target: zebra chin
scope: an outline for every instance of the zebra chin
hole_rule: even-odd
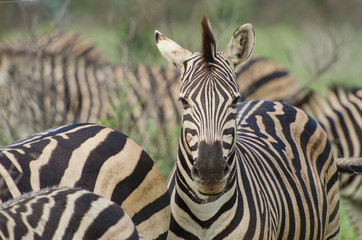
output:
[[[195,180],[195,182],[198,188],[198,192],[203,195],[208,195],[206,196],[213,195],[218,195],[224,191],[226,185],[227,179],[223,179],[221,180]]]

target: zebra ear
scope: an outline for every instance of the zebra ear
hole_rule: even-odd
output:
[[[252,25],[248,23],[243,25],[236,30],[233,35],[231,40],[226,48],[223,53],[223,57],[227,60],[229,60],[233,67],[235,68],[239,65],[247,61],[251,55],[254,49],[255,45],[255,33]]]
[[[162,55],[171,63],[179,69],[181,70],[183,67],[183,62],[187,59],[192,56],[192,52],[188,51],[188,50],[183,48],[177,44],[177,43],[170,39],[166,37],[160,32],[156,30],[155,31],[155,37],[157,46]]]

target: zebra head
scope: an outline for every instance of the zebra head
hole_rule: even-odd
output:
[[[185,164],[180,164],[186,167],[185,171],[195,184],[197,191],[205,195],[214,195],[222,192],[232,169],[235,165],[233,155],[235,143],[236,115],[236,105],[240,95],[238,85],[235,80],[235,68],[249,58],[254,48],[255,42],[255,35],[251,24],[242,25],[234,33],[225,51],[217,52],[215,39],[206,16],[203,16],[201,23],[202,27],[202,51],[193,53],[183,48],[176,43],[159,32],[155,30],[156,43],[162,55],[181,71],[181,81],[179,98],[183,105],[183,115],[180,145],[181,152],[185,152]]]

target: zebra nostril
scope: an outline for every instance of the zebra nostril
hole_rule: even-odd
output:
[[[229,174],[231,170],[230,171],[230,166],[227,164],[224,169],[223,175],[223,179],[224,178],[228,177]]]
[[[193,166],[191,170],[191,175],[194,180],[199,180],[200,179],[200,175],[198,169],[197,171],[196,167]]]

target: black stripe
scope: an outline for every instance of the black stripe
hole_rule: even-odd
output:
[[[85,218],[86,215],[88,211],[92,206],[92,203],[98,200],[100,197],[94,194],[88,193],[87,193],[80,196],[76,199],[75,199],[73,212],[71,218],[70,218],[66,228],[64,231],[64,236],[68,237],[65,239],[71,239],[73,238],[81,223],[86,220],[90,221],[90,219]],[[67,196],[72,194],[76,192],[78,190],[70,189],[66,191],[65,192],[64,199],[67,199]]]
[[[250,67],[254,65],[255,63],[266,60],[265,58],[259,57],[254,57],[252,58],[239,68],[239,69],[236,73],[236,78],[237,78],[242,74],[250,69]]]
[[[274,81],[277,79],[284,77],[288,75],[288,72],[284,71],[276,71],[272,73],[265,76],[261,78],[249,85],[247,89],[242,93],[242,97],[245,99],[256,92],[258,90],[262,87],[269,83],[269,82]]]
[[[66,139],[60,136],[52,136],[57,142],[57,146],[52,153],[49,163],[42,167],[40,171],[40,187],[43,188],[58,185],[62,178],[66,169],[68,168],[69,162],[73,152],[76,149],[88,139],[93,137],[105,127],[94,125],[89,125],[91,126],[78,130],[75,132],[65,134],[70,138]],[[33,147],[41,152],[44,148]],[[39,142],[48,141],[47,139]],[[93,188],[89,189],[93,191]]]
[[[89,120],[91,116],[91,112],[93,107],[93,102],[96,97],[95,95],[94,97],[91,89],[97,86],[91,86],[91,79],[90,81],[91,76],[89,76],[87,69],[87,64],[85,61],[84,66],[84,80],[86,83],[87,88],[89,95],[89,99],[90,105],[86,107],[88,108],[89,107],[86,121],[90,121]],[[93,71],[89,74],[92,75],[97,80],[96,75]]]
[[[124,217],[124,212],[119,206],[115,205],[111,205],[105,209],[95,218],[86,231],[84,235],[84,239],[99,239],[107,230],[113,226],[118,223],[118,221]]]
[[[78,122],[80,117],[80,115],[83,105],[83,95],[81,91],[81,87],[82,88],[85,86],[81,86],[79,82],[79,71],[85,71],[85,69],[79,69],[79,59],[76,59],[74,69],[75,69],[74,74],[74,80],[76,84],[77,98],[77,107],[75,110],[73,118],[73,122]],[[72,78],[71,81],[73,80]],[[73,104],[75,104],[74,102]]]
[[[55,202],[55,206],[50,207],[49,215],[49,219],[51,219],[51,221],[49,221],[45,222],[44,229],[44,233],[43,237],[46,239],[51,239],[56,231],[63,213],[64,213],[66,207],[68,202],[65,200],[70,193],[69,192],[69,191],[73,192],[77,191],[74,188],[73,190],[65,191],[59,191],[54,197],[53,195],[53,199]]]
[[[33,212],[33,214],[27,216],[27,221],[31,227],[35,229],[40,223],[42,216],[44,213],[45,208],[45,204],[48,204],[49,202],[49,198],[45,197],[40,197],[42,198],[37,198],[35,202],[31,204],[31,208]]]
[[[155,238],[155,240],[165,240],[167,238],[168,232],[167,230],[166,232],[162,234]],[[138,240],[138,238],[134,239],[137,240]]]
[[[154,215],[154,214],[159,212],[169,206],[170,202],[170,197],[168,192],[167,190],[164,194],[151,203],[147,205],[138,212],[132,217],[132,221],[136,224],[134,225],[138,225],[147,220]]]
[[[0,211],[0,230],[3,235],[8,239],[10,236],[9,237],[9,232],[7,226],[8,222],[8,218]]]
[[[337,171],[330,179],[327,184],[326,192],[329,193],[329,192],[336,183],[338,183],[338,176]]]
[[[67,59],[66,57],[62,57],[62,67],[63,77],[64,95],[64,101],[63,118],[61,124],[65,124],[67,121],[67,116],[69,112],[70,106],[70,98],[69,85],[68,80],[69,82],[67,70],[68,72],[67,63]]]
[[[102,91],[100,90],[104,89],[104,85],[106,85],[106,83],[107,79],[99,79],[98,76],[97,72],[99,71],[97,67],[93,66],[93,73],[96,84],[96,86],[93,86],[93,88],[95,87],[96,92],[97,96],[96,95],[95,101],[97,99],[99,105],[97,111],[96,116],[97,120],[101,115],[101,112],[103,107],[102,105],[103,101],[102,96]],[[89,112],[90,116],[89,114],[88,121],[92,117],[91,114],[91,110],[93,107],[93,102],[92,100],[92,105]],[[87,60],[86,65],[88,69],[88,66],[87,66],[89,63]],[[102,69],[103,71],[101,72],[104,72],[104,70]]]
[[[199,240],[199,238],[194,235],[181,227],[174,218],[173,215],[171,215],[170,228],[173,233],[177,236],[183,239],[192,240]]]
[[[221,232],[213,238],[215,240],[220,239],[224,239],[238,227],[244,215],[244,206],[243,201],[238,200],[237,207],[235,214],[236,213],[231,222],[227,225],[225,227],[222,232]],[[242,197],[240,197],[242,193],[240,192],[240,188],[238,188],[234,195],[238,195],[239,200]],[[245,234],[244,239],[249,239],[247,235],[246,236]]]
[[[51,124],[55,123],[55,119],[58,114],[58,106],[57,101],[59,101],[58,96],[59,93],[57,91],[57,79],[55,79],[55,72],[54,74],[55,68],[55,55],[51,55],[53,56],[50,56],[50,64],[51,68],[50,81],[51,81],[50,86],[50,95],[51,93],[50,101],[50,105],[53,109],[54,110],[50,112],[49,123]]]
[[[138,188],[145,178],[150,171],[151,171],[154,164],[152,160],[146,152],[142,151],[141,155],[133,172],[122,181],[117,184],[112,194],[111,200],[119,205],[121,205],[124,200],[131,195],[133,191],[134,191]]]
[[[46,95],[49,93],[49,89],[46,89],[47,84],[45,83],[44,76],[44,67],[45,55],[40,53],[39,58],[39,62],[37,67],[40,68],[39,71],[39,77],[40,79],[38,80],[40,85],[41,91],[39,94],[40,95],[38,98],[40,109],[44,110],[47,109],[45,101]],[[47,114],[46,112],[42,114],[42,125],[44,126],[48,126],[49,123],[47,122],[48,112]]]
[[[112,131],[106,137],[103,142],[99,142],[96,148],[91,151],[84,165],[80,179],[76,182],[75,186],[81,187],[89,190],[93,191],[96,183],[97,177],[102,166],[109,158],[116,155],[122,151],[127,141],[127,136],[120,132],[116,131]],[[87,138],[83,139],[86,140]]]

